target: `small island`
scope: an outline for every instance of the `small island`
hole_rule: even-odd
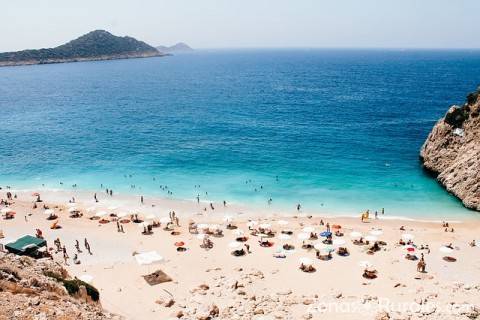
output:
[[[157,46],[156,49],[160,52],[167,54],[178,53],[182,53],[191,52],[195,50],[193,49],[185,43],[181,42],[180,42],[176,44],[171,46]]]
[[[50,48],[35,50],[27,50],[12,52],[0,53],[0,66],[9,66],[28,65],[88,61],[123,59],[153,57],[164,56],[166,55],[146,43],[131,37],[126,36],[122,37],[116,36],[104,30],[95,30],[67,43],[54,48]]]

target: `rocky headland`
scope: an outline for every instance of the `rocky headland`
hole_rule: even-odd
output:
[[[421,149],[420,158],[423,164],[424,168],[434,175],[441,184],[451,193],[460,199],[466,207],[480,212],[480,108],[479,89],[468,95],[467,100],[462,106],[455,105],[450,108],[444,117],[437,122],[428,137]]]

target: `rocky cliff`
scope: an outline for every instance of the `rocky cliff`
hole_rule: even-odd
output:
[[[71,279],[61,266],[50,260],[35,260],[30,258],[0,253],[0,319],[9,319],[30,320],[34,319],[83,320],[90,320],[121,319],[121,317],[111,314],[103,310],[98,300],[99,298],[98,291],[93,287],[76,279]]]
[[[435,125],[421,149],[420,157],[425,169],[434,174],[439,182],[450,192],[462,200],[463,204],[469,208],[480,211],[480,101],[479,97],[480,89],[468,95],[466,103],[461,106],[453,106],[449,109],[444,118],[440,119]]]

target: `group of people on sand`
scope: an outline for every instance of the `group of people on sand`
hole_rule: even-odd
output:
[[[68,261],[70,257],[67,252],[67,250],[65,244],[62,245],[60,238],[55,238],[54,243],[56,249],[55,253],[62,253],[65,265],[68,265]],[[75,264],[80,264],[81,262],[78,257],[79,254],[83,253],[83,252],[80,247],[80,244],[78,240],[75,240],[75,245],[76,253],[74,253],[73,262]],[[90,245],[86,237],[84,240],[84,246],[87,251],[90,255],[93,255]]]

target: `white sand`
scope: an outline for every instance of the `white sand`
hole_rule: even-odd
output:
[[[83,252],[79,256],[82,264],[74,266],[70,258],[69,270],[74,276],[93,275],[92,284],[100,290],[102,305],[110,311],[118,313],[129,319],[167,319],[181,310],[188,313],[215,303],[223,314],[231,306],[238,308],[230,318],[249,319],[262,316],[266,319],[297,319],[311,315],[315,319],[335,319],[358,319],[359,314],[372,318],[378,311],[376,299],[388,299],[393,303],[405,302],[412,303],[426,298],[437,306],[435,315],[448,314],[444,310],[449,302],[480,304],[480,247],[469,247],[469,241],[480,238],[478,219],[454,224],[455,232],[444,232],[441,223],[382,219],[361,223],[359,218],[328,218],[325,222],[342,225],[350,257],[341,257],[334,253],[331,261],[322,261],[315,258],[315,251],[301,250],[301,242],[296,236],[305,225],[313,225],[318,233],[326,229],[318,225],[321,217],[279,217],[269,210],[253,212],[246,207],[215,205],[216,211],[202,211],[206,205],[193,202],[145,198],[145,205],[140,205],[138,196],[109,196],[98,194],[100,203],[94,204],[92,193],[60,191],[42,191],[42,198],[60,217],[59,222],[63,229],[50,230],[51,221],[47,221],[43,208],[31,209],[34,198],[29,193],[21,192],[12,207],[18,213],[13,220],[1,220],[0,227],[6,238],[15,238],[25,234],[35,234],[35,228],[40,228],[51,246],[57,236],[66,245],[69,255],[73,258],[75,240],[79,239]],[[258,238],[247,234],[252,253],[242,257],[232,257],[228,244],[235,240],[234,231],[224,230],[224,238],[212,238],[215,247],[208,251],[200,248],[201,241],[188,232],[187,223],[190,218],[199,223],[221,223],[224,214],[231,214],[239,228],[248,231],[245,222],[252,217],[265,218],[276,232],[283,228],[275,222],[285,218],[295,233],[289,242],[297,248],[283,260],[272,257],[278,245],[286,242],[274,237],[275,244],[271,249],[258,246]],[[86,209],[95,205],[100,211],[114,205],[120,208],[109,211],[117,212],[138,210],[144,214],[155,214],[160,217],[167,216],[172,209],[180,216],[180,235],[174,236],[160,228],[153,228],[154,235],[141,235],[142,228],[133,223],[124,224],[125,233],[118,233],[115,222],[103,225],[89,219]],[[428,244],[432,253],[424,251],[428,274],[419,274],[416,270],[416,262],[404,259],[405,250],[396,244],[403,232],[398,229],[403,225],[414,237],[415,245]],[[348,234],[353,230],[366,234],[373,228],[384,231],[378,238],[388,243],[384,250],[368,256],[365,247],[353,245]],[[350,312],[317,312],[314,307],[330,301],[343,306],[364,305],[365,300],[372,299],[375,308],[354,310]],[[132,255],[133,251],[142,252],[156,250],[166,261],[156,265],[139,266]],[[175,281],[153,286],[148,285],[141,276],[158,269],[165,271]],[[85,217],[75,219],[69,218],[64,206],[73,194]],[[362,277],[363,269],[358,262],[367,260],[378,270],[378,279],[368,281]],[[300,257],[310,257],[317,271],[311,275],[298,270]],[[448,255],[458,258],[457,262],[445,262],[438,247],[451,243],[458,248]],[[167,291],[173,295],[176,304],[169,308],[154,302],[170,298]],[[173,244],[178,241],[185,241],[188,252],[178,253]],[[94,255],[88,255],[82,247],[85,236],[90,243]],[[205,292],[190,292],[201,284],[207,284],[211,288]],[[260,301],[265,301],[261,304],[264,315],[251,316],[251,311],[259,309]],[[245,286],[240,289],[229,289],[230,284],[237,280]],[[256,270],[263,272],[263,278],[253,275]],[[59,253],[54,259],[64,262]],[[252,303],[254,294],[258,303]],[[245,290],[245,295],[237,293]]]

